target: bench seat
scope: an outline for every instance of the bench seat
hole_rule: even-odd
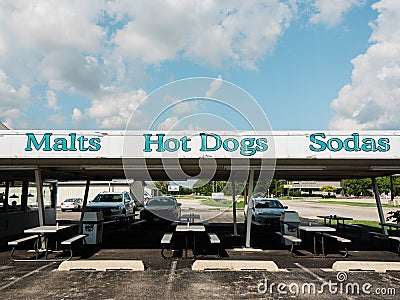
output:
[[[85,243],[85,239],[83,239],[89,235],[86,234],[79,234],[61,242],[61,245],[64,245],[69,246],[69,250],[70,254],[69,258],[66,259],[69,260],[73,257],[73,253],[72,244],[78,241],[83,240],[84,244]]]
[[[391,241],[391,242],[394,241],[399,242],[397,250],[399,254],[400,252],[400,236],[392,236],[381,233],[375,232],[369,232],[369,234],[373,237],[371,238],[387,239]],[[373,239],[371,239],[372,244],[373,243]]]
[[[317,233],[324,238],[325,237],[333,239],[340,243],[351,243],[351,240],[346,238],[344,238],[340,236],[338,236],[324,232]],[[348,250],[346,246],[344,249],[344,251],[345,251],[343,255],[340,256],[342,257],[347,257],[348,255]],[[322,246],[323,250],[325,248],[323,240],[322,241]]]
[[[70,245],[75,242],[79,240],[85,239],[84,238],[88,235],[84,234],[80,234],[82,235],[77,235],[61,242],[62,245]]]
[[[161,240],[161,244],[165,245],[166,244],[170,244],[172,239],[173,233],[165,233],[162,238]]]
[[[300,243],[303,241],[299,238],[291,235],[286,235],[281,232],[276,232],[276,234],[287,240],[288,240],[293,243]]]
[[[210,240],[211,244],[220,244],[220,240],[216,234],[214,233],[208,233],[208,236]]]
[[[37,239],[38,237],[37,235],[33,235],[31,236],[30,236],[16,240],[8,242],[9,247],[10,246],[14,246],[14,247],[18,245],[20,243],[22,243],[33,239]]]
[[[285,239],[291,242],[291,247],[290,251],[293,257],[297,257],[296,256],[294,252],[294,246],[301,243],[302,241],[301,239],[295,236],[283,234],[282,232],[276,232],[276,234]]]
[[[326,237],[336,239],[336,241],[343,243],[351,243],[351,240],[349,239],[338,236],[337,236],[330,234],[326,233],[322,233],[323,236]]]
[[[366,228],[362,225],[349,223],[346,223],[345,226],[350,227],[357,228],[361,230]]]
[[[220,258],[221,257],[220,250],[220,244],[221,242],[218,236],[216,235],[218,234],[212,233],[207,233],[209,239],[211,244],[217,246],[217,253],[216,258]]]
[[[400,236],[388,236],[388,238],[392,240],[399,241],[400,243]]]
[[[167,246],[171,244],[172,236],[173,238],[173,233],[165,233],[162,238],[161,241],[162,251],[161,249],[161,254],[164,259],[170,259],[173,257],[171,256],[167,257],[164,253],[164,252],[167,248]]]
[[[374,239],[380,239],[384,240],[388,239],[389,236],[383,233],[375,232],[368,232],[368,235],[372,238],[370,239],[371,241],[372,246],[373,244]]]

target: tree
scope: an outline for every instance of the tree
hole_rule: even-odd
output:
[[[270,187],[271,180],[257,180],[259,181],[255,182],[254,192],[254,195],[266,196]]]
[[[154,182],[154,184],[163,194],[167,194],[168,192],[168,182],[166,181],[158,181]]]
[[[377,181],[378,188],[380,193],[386,193],[386,194],[390,192],[390,179],[387,175],[386,177],[379,177],[376,179]]]
[[[325,185],[326,186],[322,186],[320,189],[321,191],[329,193],[328,194],[329,197],[331,193],[335,193],[337,189],[337,188],[333,186]]]
[[[199,179],[193,186],[193,188],[196,193],[207,196],[211,196],[211,194],[213,191],[213,182],[206,179]]]
[[[283,195],[284,191],[284,185],[286,184],[286,180],[284,180],[272,179],[271,182],[269,189],[270,190],[270,194],[274,194],[276,197],[280,194]]]
[[[357,197],[362,196],[372,196],[372,191],[371,193],[372,185],[372,180],[369,178],[364,178],[362,179],[347,179],[343,181],[343,188],[345,192],[345,194],[357,196]]]
[[[350,179],[344,180],[343,185],[344,190],[346,194],[357,196],[372,196],[372,180],[369,178],[362,179]],[[390,177],[386,176],[384,177],[378,177],[376,178],[378,189],[380,193],[390,193]],[[395,177],[393,181],[395,195],[400,193],[400,177]]]

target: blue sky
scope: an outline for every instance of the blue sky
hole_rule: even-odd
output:
[[[171,0],[167,1],[89,0],[85,1],[5,0],[0,2],[0,120],[13,129],[124,129],[130,116],[140,108],[139,102],[156,89],[175,80],[201,76],[223,79],[241,87],[253,96],[264,111],[274,130],[376,129],[397,129],[400,124],[400,97],[400,0],[311,0],[185,1]],[[166,129],[182,117],[176,108],[164,123],[160,122],[160,129]],[[222,111],[194,105],[189,113],[207,112],[222,116]],[[190,129],[201,129],[201,120],[195,126],[185,125]]]

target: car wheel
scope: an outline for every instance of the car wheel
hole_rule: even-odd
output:
[[[65,209],[61,209],[62,212],[65,212]]]
[[[81,211],[81,206],[78,206],[77,211]]]

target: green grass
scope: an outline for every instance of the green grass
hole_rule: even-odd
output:
[[[278,198],[280,200],[293,200],[293,197],[287,196],[283,196]]]
[[[382,228],[380,224],[379,226],[379,221],[375,221],[359,220],[345,220],[345,224],[349,224],[362,225],[365,229],[366,231],[381,232],[382,232]],[[317,222],[321,222],[321,219],[316,219],[313,221]],[[332,225],[337,223],[336,222],[336,221],[332,221]]]
[[[379,221],[374,221],[356,220],[348,220],[350,221],[345,221],[346,224],[350,224],[348,223],[360,225],[364,226],[367,231],[382,232],[382,228],[380,224],[379,226]]]
[[[329,200],[320,200],[316,201],[305,201],[308,202],[320,203],[329,204],[338,204],[350,206],[365,207],[376,207],[376,204],[374,203],[353,202],[346,201],[330,200]],[[384,207],[393,207],[392,205],[384,204],[381,205]]]
[[[201,200],[201,203],[205,205],[219,207],[223,208],[227,208],[232,206],[232,201],[230,200],[225,199],[220,201],[216,201],[211,199],[205,199]],[[236,203],[236,208],[239,209],[243,209],[244,207],[244,202],[242,201]]]

